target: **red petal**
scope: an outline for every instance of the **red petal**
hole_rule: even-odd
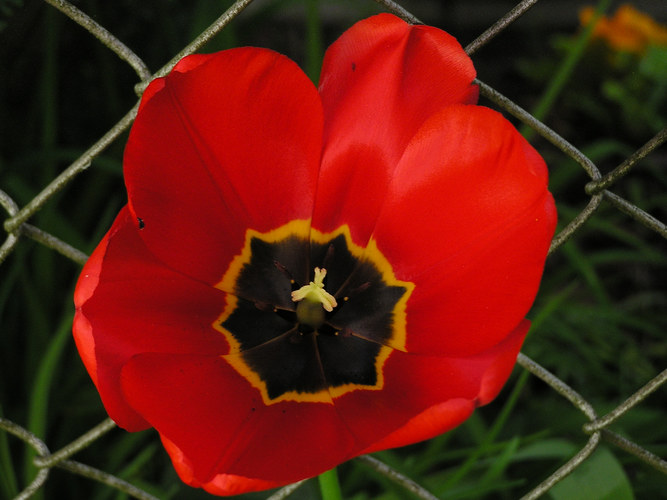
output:
[[[325,116],[324,149],[314,221],[316,227],[324,231],[330,231],[350,221],[353,239],[361,245],[367,241],[393,172],[407,144],[426,119],[446,106],[456,103],[472,102],[476,96],[476,87],[471,85],[475,72],[471,61],[455,39],[443,31],[427,26],[412,26],[390,14],[381,14],[360,22],[344,33],[327,51],[323,66],[320,88]]]
[[[273,481],[267,481],[228,474],[219,474],[214,476],[212,480],[204,483],[199,482],[194,476],[191,462],[175,444],[163,436],[161,438],[165,449],[169,454],[174,466],[182,481],[191,486],[196,487],[200,487],[210,493],[223,496],[236,495],[249,492],[266,490],[280,486],[286,483]]]
[[[365,450],[364,453],[371,453],[382,450],[400,447],[426,440],[453,429],[468,419],[476,407],[474,399],[456,398],[437,404],[418,414],[401,427]]]
[[[286,402],[265,406],[258,391],[221,357],[197,355],[144,354],[134,357],[124,368],[122,374],[123,391],[127,399],[162,435],[175,444],[187,459],[194,479],[201,483],[214,482],[217,475],[226,474],[285,484],[319,474],[348,459],[359,451],[331,404]]]
[[[185,60],[167,77],[151,84],[131,132],[125,155],[125,174],[131,210],[145,224],[141,235],[151,251],[169,266],[195,278],[211,283],[219,282],[233,257],[241,250],[247,227],[260,231],[273,229],[293,219],[310,219],[321,150],[322,113],[317,90],[296,65],[283,56],[264,49],[247,48],[231,50]]]
[[[210,56],[202,54],[192,54],[194,55],[187,56],[180,60],[174,67],[172,71],[183,73],[190,71],[208,60]],[[150,83],[143,93],[139,108],[139,112],[143,112],[143,109],[146,104],[156,93],[164,88],[166,82],[165,78],[157,78]]]
[[[108,413],[120,426],[130,430],[137,430],[149,426],[124,400],[120,390],[120,372],[123,365],[133,356],[141,352],[224,353],[229,349],[223,335],[211,326],[225,307],[225,294],[216,288],[193,280],[164,267],[145,247],[129,211],[126,207],[121,211],[112,228],[85,266],[75,292],[77,311],[74,326],[74,335],[83,360],[99,391]]]
[[[454,426],[469,416],[472,407],[485,403],[498,392],[509,375],[529,323],[524,321],[504,342],[484,353],[462,359],[415,355],[396,352],[390,357],[385,368],[385,388],[380,391],[355,391],[336,400],[335,406],[326,404],[286,402],[265,406],[256,390],[220,357],[196,355],[145,354],[134,357],[123,369],[122,380],[125,397],[160,433],[179,473],[188,484],[210,486],[212,492],[231,494],[226,488],[240,488],[234,492],[261,488],[264,480],[274,486],[313,476],[359,454],[429,438]]]
[[[77,282],[73,296],[75,308],[75,313],[73,321],[73,334],[76,345],[83,362],[95,385],[98,386],[97,363],[95,352],[95,341],[90,323],[80,309],[92,296],[99,283],[99,279],[103,262],[110,238],[118,229],[126,218],[118,216],[112,227],[104,237],[87,260]]]
[[[467,355],[495,345],[525,317],[537,291],[547,251],[556,223],[556,212],[552,197],[547,190],[547,172],[543,160],[500,114],[478,106],[452,106],[431,119],[413,139],[397,169],[373,235],[381,252],[392,264],[397,278],[413,282],[415,287],[407,306],[407,351],[451,355]]]
[[[467,358],[453,358],[411,354],[394,351],[386,363],[384,370],[385,381],[383,390],[378,392],[366,391],[355,391],[335,401],[335,405],[346,424],[358,439],[367,443],[366,453],[409,444],[431,438],[453,428],[468,418],[474,407],[487,403],[497,395],[512,371],[518,353],[529,327],[529,321],[523,321],[510,335],[499,344],[488,350]]]

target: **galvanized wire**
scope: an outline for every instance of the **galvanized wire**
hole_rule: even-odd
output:
[[[667,238],[667,224],[609,190],[644,158],[667,140],[667,129],[661,131],[604,177],[590,159],[564,138],[496,90],[480,81],[476,81],[480,88],[480,93],[500,108],[523,122],[579,164],[590,178],[584,189],[591,200],[555,237],[550,250],[551,254],[576,233],[606,201],[661,236]],[[565,463],[522,498],[532,500],[544,495],[555,484],[581,465],[603,440],[636,457],[667,475],[667,462],[626,437],[617,434],[609,429],[614,422],[667,383],[667,370],[663,371],[604,416],[598,417],[593,405],[574,389],[524,354],[519,354],[518,364],[546,384],[581,412],[588,421],[582,428],[582,434],[589,436],[587,443]],[[5,239],[0,248],[0,263],[13,252],[24,237],[30,238],[80,264],[84,263],[87,257],[84,253],[49,233],[27,222],[59,191],[90,166],[91,162],[132,125],[138,108],[136,103],[121,120],[22,208],[5,192],[0,189],[0,205],[8,216],[4,221]],[[15,436],[37,453],[34,463],[38,468],[37,474],[15,499],[27,499],[44,485],[52,468],[57,467],[105,484],[135,498],[153,500],[153,496],[117,477],[84,464],[70,460],[71,456],[93,443],[116,426],[111,420],[106,420],[57,452],[51,453],[44,442],[15,422],[0,417],[0,430]],[[45,0],[83,27],[134,69],[140,80],[135,87],[139,95],[151,79],[167,74],[178,60],[202,47],[254,0],[238,0],[213,23],[153,75],[140,57],[89,16],[65,0]],[[506,28],[538,1],[523,0],[465,48],[472,54]],[[422,499],[437,498],[420,485],[372,457],[359,457],[360,461],[393,480]],[[374,0],[410,23],[420,23],[415,16],[393,0]],[[268,499],[275,500],[286,498],[303,483],[295,483],[276,492]]]

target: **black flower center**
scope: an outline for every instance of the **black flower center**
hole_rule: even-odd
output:
[[[309,221],[294,221],[269,233],[247,232],[244,250],[233,261],[218,287],[232,293],[222,314],[213,326],[226,336],[231,348],[225,359],[260,392],[267,404],[285,400],[326,402],[354,390],[379,390],[383,384],[382,369],[393,349],[405,350],[405,306],[414,284],[396,280],[389,263],[372,242],[365,248],[354,245],[346,226],[327,234],[309,228]]]

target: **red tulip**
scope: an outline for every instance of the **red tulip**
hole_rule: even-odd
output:
[[[472,63],[455,39],[436,28],[409,25],[386,13],[357,23],[328,49],[317,89],[291,60],[266,49],[245,48],[185,57],[167,77],[155,80],[146,90],[126,148],[124,166],[129,201],[87,263],[76,287],[74,332],[77,347],[111,418],[128,431],[156,428],[183,481],[217,494],[231,494],[273,487],[316,475],[361,454],[431,438],[463,422],[475,408],[494,399],[509,375],[530,323],[524,319],[535,297],[556,218],[544,161],[500,113],[478,106]]]

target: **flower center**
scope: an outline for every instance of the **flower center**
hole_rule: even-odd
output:
[[[226,307],[213,326],[226,336],[231,351],[223,358],[258,390],[266,404],[288,401],[330,403],[336,398],[354,390],[379,390],[384,385],[383,366],[394,349],[405,350],[405,307],[414,284],[396,280],[390,265],[372,241],[365,249],[353,243],[347,225],[331,233],[322,233],[310,227],[310,221],[294,221],[265,234],[248,229],[244,250],[233,260],[218,287],[228,293]]]
[[[296,315],[299,323],[309,326],[316,330],[324,323],[325,315],[325,311],[332,312],[333,308],[337,307],[337,302],[335,298],[325,290],[323,281],[326,274],[326,269],[321,269],[317,267],[314,270],[314,280],[299,289],[292,292],[291,297],[294,302],[299,302],[296,309]]]

